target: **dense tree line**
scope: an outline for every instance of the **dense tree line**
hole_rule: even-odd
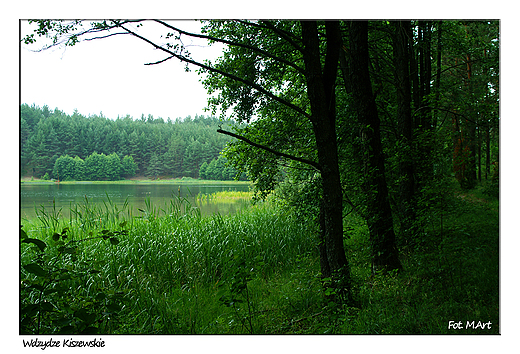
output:
[[[63,180],[67,179],[84,180],[112,180],[136,175],[154,178],[161,176],[173,178],[186,177],[199,178],[201,167],[204,163],[209,164],[218,158],[221,151],[232,138],[215,133],[219,126],[230,126],[231,122],[224,122],[212,117],[199,116],[165,121],[161,118],[154,119],[152,115],[135,120],[128,116],[114,120],[106,118],[102,114],[85,117],[78,112],[68,115],[58,109],[52,111],[46,106],[41,108],[34,105],[22,104],[20,110],[21,174],[40,178],[46,175],[51,178]],[[228,168],[224,179],[234,178],[237,172]]]
[[[202,179],[213,180],[228,180],[235,179],[237,174],[237,170],[232,166],[228,163],[227,158],[220,154],[217,158],[212,159],[209,163],[205,162],[201,165],[200,169],[199,174]],[[246,174],[242,173],[239,179],[245,179],[245,175]]]
[[[241,122],[248,122],[247,127],[236,127],[235,132],[219,128],[220,133],[237,138],[223,154],[236,167],[247,172],[261,196],[282,185],[284,200],[318,222],[320,231],[317,242],[322,276],[347,302],[351,302],[350,269],[344,246],[343,216],[354,211],[365,219],[369,230],[372,270],[384,272],[401,270],[400,251],[414,244],[421,235],[421,224],[430,217],[428,208],[441,198],[448,178],[454,176],[463,188],[473,188],[478,181],[492,177],[491,164],[498,162],[499,94],[499,22],[493,21],[206,21],[198,34],[189,33],[165,21],[155,20],[155,25],[161,25],[171,42],[162,44],[146,39],[155,49],[164,53],[166,60],[175,58],[199,68],[206,76],[203,81],[210,94],[216,94],[210,100],[210,106],[223,112],[232,111],[232,117]],[[52,39],[52,46],[60,44],[73,45],[85,38],[98,37],[101,29],[144,39],[132,26],[135,21],[114,20],[95,23],[88,29],[78,29],[75,24],[43,33]],[[193,60],[176,40],[180,35],[204,38],[227,45],[223,55],[213,63]],[[34,38],[27,36],[26,43],[34,42]],[[209,164],[203,172],[208,173]]]
[[[128,177],[134,177],[137,167],[131,156],[127,155],[122,159],[115,152],[109,155],[101,154],[94,152],[84,160],[77,156],[73,158],[68,155],[60,156],[56,161],[52,173],[52,178],[63,181],[72,180],[80,181],[111,180],[119,180]],[[47,172],[42,179],[49,179],[50,177]]]

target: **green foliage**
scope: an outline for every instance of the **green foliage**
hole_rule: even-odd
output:
[[[201,166],[199,170],[199,175],[201,178],[202,179],[207,179],[207,175],[206,172],[208,165],[209,164],[205,161],[204,161]]]
[[[131,177],[135,175],[136,164],[131,156],[125,156],[122,161],[115,152],[107,156],[103,154],[98,154],[95,152],[88,156],[84,162],[78,155],[73,158],[67,155],[59,157],[54,164],[53,175],[55,179],[64,181],[73,180],[118,180],[123,177]]]
[[[85,163],[79,156],[75,156],[74,161],[74,170],[73,179],[79,181],[86,180]]]
[[[494,168],[492,176],[491,181],[487,183],[484,189],[484,193],[494,198],[498,199],[500,195],[500,185],[499,170],[498,163],[496,163],[495,165],[494,163]]]
[[[244,180],[244,174],[239,172],[233,167],[228,163],[227,158],[222,155],[219,155],[218,158],[212,159],[209,163],[205,162],[202,164],[200,169],[199,174],[202,179],[213,180],[232,180],[237,179]]]
[[[145,175],[155,178],[162,176],[198,178],[201,165],[219,157],[220,152],[231,138],[215,132],[220,125],[227,127],[234,125],[229,120],[221,121],[211,117],[197,116],[193,119],[178,119],[165,122],[162,118],[155,119],[151,116],[143,120],[135,120],[128,116],[114,120],[99,116],[84,117],[77,112],[70,116],[58,110],[50,111],[47,106],[40,108],[34,105],[22,104],[20,108],[22,136],[21,147],[21,170],[23,175],[43,176],[46,172],[51,177],[62,180],[70,179],[79,180],[116,180],[137,175]],[[72,156],[75,163],[74,168],[70,160]],[[227,171],[226,181],[231,173]]]
[[[121,163],[121,173],[123,177],[130,177],[135,175],[136,173],[137,165],[134,161],[132,157],[133,156],[125,155]]]
[[[247,284],[252,280],[257,267],[262,267],[266,265],[263,261],[263,257],[259,254],[251,260],[251,249],[249,253],[245,246],[242,254],[235,254],[230,257],[225,262],[232,270],[230,278],[219,283],[220,288],[217,294],[218,298],[225,306],[233,308],[235,316],[237,320],[249,334],[254,334],[253,319],[254,306],[250,290]],[[255,265],[250,263],[256,261]]]
[[[68,227],[63,228],[61,232],[54,232],[51,239],[46,242],[40,239],[28,237],[27,233],[22,229],[20,233],[22,252],[27,252],[22,263],[20,295],[21,300],[20,317],[20,334],[94,334],[100,331],[104,332],[117,323],[116,319],[122,307],[124,293],[104,287],[100,283],[91,287],[92,282],[99,281],[100,275],[99,262],[83,257],[80,243],[97,239],[107,240],[113,245],[118,245],[120,237],[125,237],[129,233],[124,227],[126,223],[124,222],[119,225],[121,229],[116,231],[102,230],[99,236],[93,236],[91,232],[87,239],[74,240],[70,235]]]
[[[55,179],[62,180],[70,180],[74,179],[75,175],[75,162],[73,158],[67,155],[58,158],[55,163],[52,175]]]

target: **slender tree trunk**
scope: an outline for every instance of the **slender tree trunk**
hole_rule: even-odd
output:
[[[486,124],[486,160],[485,177],[486,181],[489,177],[490,175],[490,161],[491,157],[490,140],[490,129],[489,124],[490,123]]]
[[[467,183],[466,188],[472,188],[476,185],[477,177],[477,167],[476,169],[477,156],[476,124],[474,120],[474,114],[473,104],[470,98],[468,110],[466,113],[472,120],[465,120],[465,128],[467,139],[467,144],[469,152],[469,156],[467,164],[468,168],[466,174]],[[468,53],[466,56],[467,66],[466,64],[467,72],[467,81],[466,85],[468,98],[473,96],[472,67],[470,55]]]
[[[303,21],[301,25],[304,50],[305,73],[307,81],[307,92],[311,107],[311,120],[316,142],[322,182],[322,200],[320,217],[322,228],[324,249],[320,253],[328,258],[321,260],[323,276],[332,277],[336,287],[342,295],[346,296],[347,301],[351,302],[350,275],[350,269],[346,257],[343,243],[342,196],[339,167],[335,120],[336,122],[335,101],[335,86],[341,42],[340,24],[336,21],[326,22],[326,53],[324,65],[322,70],[317,24],[315,21]],[[331,274],[323,274],[327,271]]]
[[[402,268],[398,255],[393,227],[393,220],[388,195],[388,190],[385,177],[385,167],[380,132],[380,123],[375,100],[373,95],[369,73],[368,30],[368,21],[352,21],[350,25],[349,37],[350,41],[350,55],[351,81],[356,84],[353,88],[353,102],[362,130],[362,135],[365,145],[364,158],[367,166],[365,182],[365,189],[368,194],[368,217],[367,221],[369,228],[372,251],[372,266],[374,271],[381,270],[393,270]]]
[[[420,113],[419,109],[421,104],[421,98],[419,81],[419,77],[418,56],[415,49],[414,40],[412,35],[409,39],[409,59],[410,69],[409,71],[412,88],[412,96],[413,102],[414,116],[419,113]]]
[[[427,22],[426,32],[425,39],[425,77],[424,81],[425,89],[425,97],[427,98],[426,105],[428,107],[426,111],[426,118],[423,125],[424,129],[431,130],[433,129],[432,122],[432,111],[430,105],[431,86],[432,76],[432,70],[431,55],[432,57],[431,49],[432,45],[431,44],[432,40],[431,31],[431,23]]]
[[[481,182],[482,178],[482,163],[481,165],[482,159],[482,141],[481,132],[481,128],[479,125],[479,129],[477,131],[477,166],[478,172],[477,177],[479,182]]]
[[[399,166],[400,183],[399,188],[399,211],[401,227],[401,238],[405,244],[409,243],[413,234],[413,226],[415,218],[415,213],[414,192],[415,188],[414,177],[414,166],[412,138],[413,123],[411,109],[411,93],[409,69],[409,56],[410,52],[408,44],[411,33],[410,21],[397,21],[392,23],[394,27],[393,43],[397,105],[398,127],[401,148]]]
[[[432,110],[430,105],[431,83],[432,76],[431,57],[431,24],[426,21],[418,21],[418,41],[417,45],[420,64],[419,72],[420,76],[418,80],[419,84],[419,92],[415,98],[415,104],[416,108],[415,113],[415,124],[417,135],[421,138],[415,139],[415,153],[416,159],[414,163],[415,167],[415,190],[417,191],[421,189],[433,175],[433,162],[431,158],[433,125],[432,122]],[[410,38],[412,34],[410,30]]]
[[[420,126],[422,130],[427,130],[431,129],[431,122],[429,104],[428,102],[431,91],[431,33],[429,23],[424,21],[419,21],[419,33],[421,34],[419,46],[420,68],[420,102],[418,102],[420,109],[420,118],[418,126]]]
[[[439,107],[440,103],[440,85],[442,69],[442,40],[441,42],[442,36],[442,21],[439,21],[437,31],[438,36],[437,39],[437,50],[436,63],[437,69],[436,67],[435,84],[435,104],[434,102],[435,107]],[[436,114],[432,126],[435,128],[437,125],[437,118]]]

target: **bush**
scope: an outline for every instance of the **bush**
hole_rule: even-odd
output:
[[[22,228],[20,232],[21,248],[26,253],[22,260],[20,295],[20,334],[93,334],[98,333],[100,325],[104,325],[104,332],[111,325],[121,309],[122,293],[99,286],[90,287],[101,272],[96,267],[95,261],[83,258],[78,244],[82,241],[96,239],[104,239],[115,245],[119,243],[118,236],[127,236],[127,231],[123,229],[125,223],[120,223],[121,230],[113,232],[104,229],[99,236],[81,240],[73,240],[69,235],[69,228],[65,228],[59,233],[55,232],[52,237],[52,242],[29,237]]]

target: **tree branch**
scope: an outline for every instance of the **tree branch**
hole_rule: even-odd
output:
[[[182,61],[194,65],[211,72],[217,73],[224,76],[236,81],[244,83],[244,84],[253,88],[259,92],[276,101],[292,109],[298,113],[309,119],[310,119],[310,115],[299,107],[281,98],[270,92],[261,86],[251,81],[241,78],[237,76],[202,63],[196,61],[175,53],[170,50],[165,48],[138,34],[120,25],[120,29],[121,28],[129,33],[134,36],[148,43],[157,49],[161,50]]]
[[[272,149],[268,147],[254,142],[245,137],[239,135],[228,131],[225,131],[219,128],[216,132],[223,134],[236,138],[250,145],[255,147],[269,152],[277,156],[283,157],[292,160],[300,162],[311,166],[315,168],[316,170],[321,171],[321,168],[319,164],[313,161],[298,157],[286,154]]]
[[[258,53],[263,56],[271,58],[279,62],[296,69],[299,73],[304,74],[304,70],[300,67],[294,63],[281,58],[274,55],[257,47],[249,45],[242,43],[231,41],[207,35],[192,33],[184,31],[173,26],[163,21],[159,20],[155,20],[155,22],[162,24],[162,25],[178,32],[185,35],[198,38],[206,39],[234,46],[236,46],[248,49]]]
[[[437,75],[441,74],[452,69],[460,66],[464,66],[468,64],[469,63],[473,63],[483,61],[483,62],[490,61],[496,59],[493,55],[492,57],[478,58],[470,60],[463,61],[459,64],[452,65],[440,71]]]
[[[152,63],[147,63],[143,65],[154,65],[162,63],[168,60],[173,58],[173,56],[170,56],[166,58]]]
[[[267,28],[272,30],[276,32],[280,37],[284,39],[296,49],[301,53],[303,53],[303,47],[299,44],[292,38],[291,39],[292,34],[288,32],[282,30],[274,26],[271,22],[272,21],[259,21],[265,26],[259,26],[257,27],[263,28]]]

